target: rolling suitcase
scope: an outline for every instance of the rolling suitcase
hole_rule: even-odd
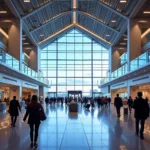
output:
[[[124,115],[127,114],[128,114],[128,108],[124,108]]]

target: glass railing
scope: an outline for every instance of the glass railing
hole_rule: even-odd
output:
[[[121,76],[122,76],[127,73],[127,63],[125,64],[118,69],[116,71],[112,72],[110,77],[107,77],[101,80],[100,83],[101,84],[103,84],[115,79],[116,78],[120,77]]]
[[[120,77],[127,73],[127,63],[125,64],[121,67],[115,71],[113,72],[112,72],[111,76],[111,80],[112,80],[116,78]]]
[[[149,55],[150,57],[150,51],[148,51],[144,53],[130,62],[130,71],[136,70],[137,69],[145,65],[149,62],[150,62]]]
[[[20,71],[19,63],[20,63],[19,61],[4,51],[2,50],[0,50],[0,62],[9,67],[13,68],[15,70]],[[21,71],[22,73],[31,77],[39,81],[43,82],[47,84],[49,84],[48,81],[47,81],[43,78],[41,77],[40,73],[38,73],[30,68],[24,63],[22,63],[22,71]]]
[[[19,70],[19,61],[10,55],[6,53],[4,53],[3,56],[2,63],[4,63],[10,67],[16,70]]]
[[[130,71],[133,71],[149,63],[150,63],[150,51],[148,51],[144,53],[130,62]],[[102,79],[100,83],[103,84],[108,82],[112,80],[122,76],[126,74],[127,72],[127,63],[115,71],[111,73],[111,76],[109,77],[105,77],[107,78]]]

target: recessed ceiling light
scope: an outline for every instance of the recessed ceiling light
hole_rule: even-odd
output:
[[[140,20],[139,23],[146,23],[148,22],[144,20]]]
[[[120,43],[120,45],[126,45],[126,43]]]
[[[116,21],[117,20],[112,20],[111,22],[115,23]]]
[[[150,14],[150,11],[145,11],[142,13],[146,14]]]
[[[128,1],[124,0],[120,0],[120,3],[126,3]]]
[[[31,1],[29,0],[24,0],[25,3],[29,3]]]
[[[40,34],[41,37],[45,35],[44,34]]]
[[[7,33],[1,28],[0,29],[0,33],[2,33],[8,40],[9,37]]]
[[[0,14],[6,14],[8,12],[4,10],[2,10],[1,9]]]
[[[29,47],[25,47],[27,48],[23,48],[26,49],[32,49]]]
[[[124,48],[117,48],[121,50],[126,49]]]

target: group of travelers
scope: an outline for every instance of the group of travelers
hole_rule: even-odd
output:
[[[31,99],[27,101],[26,113],[25,114],[22,121],[25,122],[28,116],[28,122],[30,129],[30,136],[31,142],[30,146],[36,148],[37,148],[38,145],[37,144],[38,132],[41,121],[41,120],[45,120],[47,118],[43,119],[43,115],[45,115],[44,112],[44,110],[39,100],[39,102],[38,101],[39,99],[38,98],[36,95],[33,95]],[[10,113],[11,119],[11,126],[14,127],[15,127],[16,122],[17,120],[18,115],[19,117],[19,110],[21,113],[21,107],[18,100],[16,100],[16,96],[13,96],[13,100],[10,101],[9,109],[8,112]]]
[[[144,137],[144,127],[145,121],[149,116],[149,108],[150,110],[147,99],[143,99],[142,96],[142,92],[138,92],[137,95],[137,96],[133,102],[133,100],[130,96],[127,102],[127,105],[128,103],[130,114],[133,107],[134,111],[135,109],[134,113],[136,130],[135,134],[138,136],[140,133],[140,137],[143,141]],[[123,105],[122,99],[119,96],[119,94],[117,94],[115,99],[114,101],[114,105],[116,108],[118,118],[119,116],[120,118],[120,109]],[[141,127],[139,132],[139,124],[139,122]]]
[[[33,95],[27,102],[26,112],[23,118],[23,121],[27,121],[26,120],[28,116],[28,122],[30,129],[30,134],[31,144],[30,146],[35,148],[39,145],[37,145],[38,132],[41,121],[45,120],[46,119],[46,115],[43,120],[42,118],[41,120],[41,114],[44,114],[44,110],[42,106],[38,100],[39,100],[37,96],[35,95]],[[136,132],[134,133],[138,136],[140,133],[140,138],[143,139],[144,139],[144,134],[143,136],[145,120],[149,117],[149,107],[147,99],[146,100],[142,98],[142,92],[138,92],[137,94],[137,98],[133,101],[134,100],[130,96],[127,102],[127,103],[129,107],[129,111],[131,112],[132,108],[135,109],[135,118],[136,124],[135,122],[136,128]],[[95,106],[95,102],[97,102],[98,108],[102,107],[105,108],[110,107],[111,99],[106,97],[97,97],[93,99],[91,98],[84,97],[83,99],[79,99],[79,102],[81,102],[81,106],[84,102],[84,106],[87,107],[87,106],[90,107],[90,105],[93,109]],[[21,107],[18,101],[17,99],[16,101],[16,96],[12,97],[14,98],[10,102],[9,108],[9,112],[11,117],[11,126],[14,127],[15,127],[16,122],[18,114],[19,116],[19,111],[21,111]],[[120,109],[123,105],[122,99],[119,96],[119,94],[117,94],[115,99],[114,100],[114,105],[116,108],[118,119],[120,116]],[[64,101],[66,105],[70,102],[72,101],[77,102],[76,98],[75,101],[72,97],[68,98],[67,97],[63,99],[61,98],[58,100],[63,104]],[[46,97],[45,101],[47,105],[48,103],[49,105],[50,101],[54,101],[57,102],[53,99],[48,99],[50,98]],[[139,130],[139,122],[141,125],[140,132]]]

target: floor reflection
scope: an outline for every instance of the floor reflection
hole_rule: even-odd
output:
[[[45,106],[45,110],[47,115],[47,120],[41,123],[41,125],[39,133],[39,137],[38,141],[39,145],[38,150],[71,150],[79,149],[86,150],[149,150],[150,144],[150,120],[146,120],[145,133],[145,140],[141,141],[138,137],[134,136],[134,119],[133,114],[123,115],[123,111],[121,109],[121,116],[119,120],[116,116],[116,111],[114,107],[98,109],[97,107],[88,111],[83,107],[84,106],[79,104],[78,113],[69,113],[68,106],[59,104]],[[10,117],[5,113],[0,113],[0,150],[25,150],[29,149],[30,140],[29,137],[29,129],[28,124],[22,122],[22,116],[18,117],[16,128],[10,128]],[[22,114],[24,114],[24,110]]]

